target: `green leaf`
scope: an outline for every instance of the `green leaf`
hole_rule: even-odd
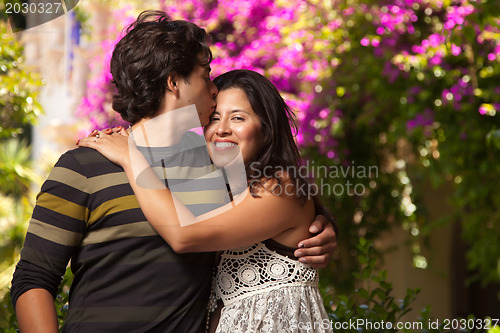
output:
[[[500,149],[500,129],[495,129],[497,130],[492,130],[489,132],[488,133],[486,137],[486,141],[488,145],[493,146],[497,149]]]

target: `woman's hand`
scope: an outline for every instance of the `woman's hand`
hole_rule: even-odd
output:
[[[90,133],[88,137],[83,138],[78,141],[76,145],[95,149],[112,162],[122,167],[124,167],[130,163],[129,149],[129,145],[135,146],[134,142],[130,140],[127,131],[120,126],[112,129],[107,129],[102,131],[94,130]]]

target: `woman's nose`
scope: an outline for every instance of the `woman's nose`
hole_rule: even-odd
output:
[[[231,130],[230,127],[226,121],[222,120],[221,121],[220,120],[216,129],[217,136],[218,135],[230,134]]]

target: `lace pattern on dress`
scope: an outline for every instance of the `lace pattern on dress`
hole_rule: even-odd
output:
[[[318,271],[308,265],[279,254],[274,251],[269,250],[264,244],[259,243],[252,246],[234,250],[225,251],[222,256],[218,269],[217,277],[215,283],[215,289],[217,296],[223,300],[225,306],[248,296],[281,288],[285,285],[288,286],[317,286],[318,282]]]

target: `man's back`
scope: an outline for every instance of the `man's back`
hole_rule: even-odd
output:
[[[70,305],[64,332],[197,332],[203,330],[213,262],[213,254],[176,254],[150,226],[141,211],[123,170],[110,162],[92,149],[80,148],[68,152],[62,156],[42,188],[37,200],[21,257],[13,279],[12,295],[14,303],[23,292],[32,288],[43,288],[49,290],[54,296],[69,259],[75,276],[70,295]]]

